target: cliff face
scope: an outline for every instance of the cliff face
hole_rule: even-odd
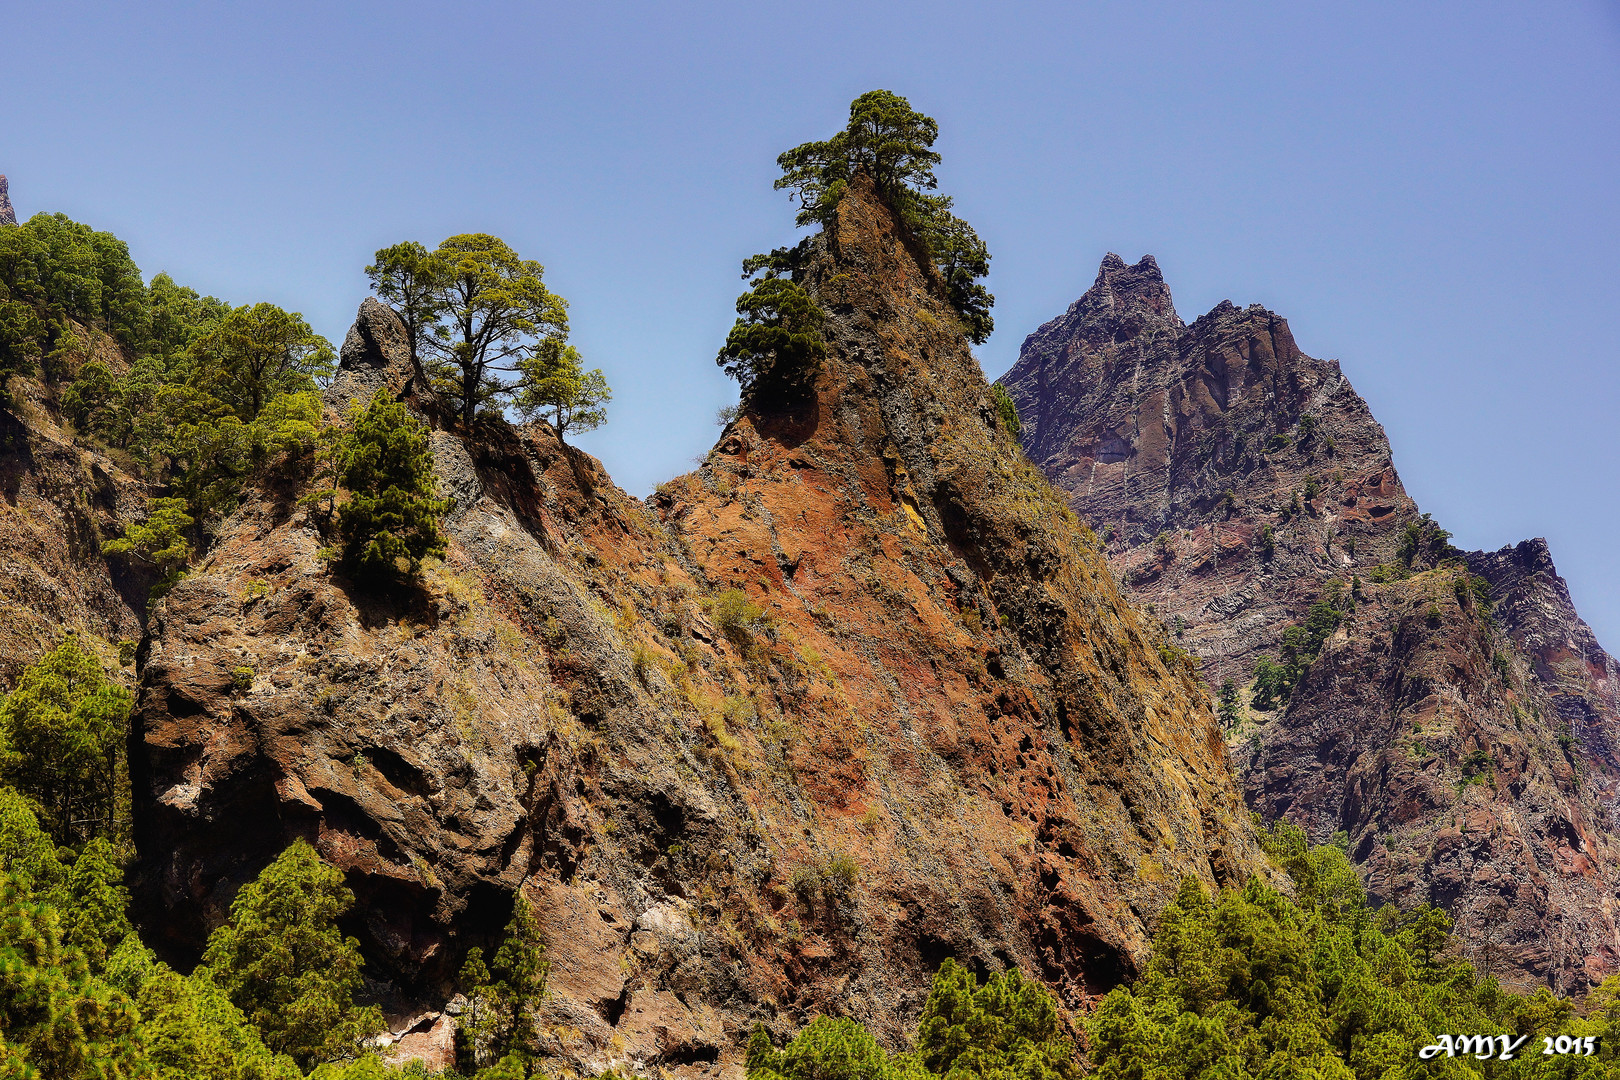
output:
[[[1557,573],[1545,540],[1537,538],[1490,553],[1472,552],[1467,557],[1469,570],[1491,581],[1495,602],[1494,613],[1549,699],[1550,709],[1593,766],[1589,773],[1611,827],[1620,828],[1620,736],[1620,671],[1575,609],[1565,582]]]
[[[1479,602],[1456,564],[1439,551],[1417,552],[1409,571],[1397,551],[1417,509],[1399,484],[1384,433],[1336,365],[1300,354],[1283,319],[1256,306],[1241,310],[1225,302],[1190,326],[1182,325],[1151,257],[1130,268],[1111,254],[1092,288],[1068,312],[1031,335],[1004,384],[1020,409],[1029,454],[1068,495],[1072,509],[1104,531],[1112,567],[1136,599],[1150,602],[1182,645],[1199,655],[1208,682],[1251,683],[1256,665],[1334,584],[1357,593],[1285,707],[1271,714],[1248,709],[1228,735],[1249,803],[1269,818],[1287,816],[1321,843],[1344,831],[1374,899],[1447,906],[1480,963],[1516,984],[1542,980],[1570,992],[1615,970],[1620,961],[1614,906],[1620,875],[1614,865],[1614,667],[1579,620],[1540,542],[1467,557],[1468,569],[1490,581],[1492,610]]]
[[[438,484],[452,498],[449,551],[414,590],[367,596],[327,571],[295,477],[251,493],[219,546],[153,610],[137,707],[138,901],[177,952],[195,948],[238,888],[294,836],[307,836],[356,888],[360,932],[407,1051],[443,1039],[445,1019],[419,1007],[442,1003],[462,950],[499,928],[506,892],[518,887],[537,905],[552,962],[551,1051],[576,1065],[711,1071],[735,1060],[755,1021],[786,1030],[817,1010],[858,1015],[898,1042],[944,956],[990,970],[1018,963],[1075,1003],[1124,979],[1144,956],[1152,919],[1186,873],[1212,884],[1265,872],[1211,712],[1190,666],[1120,598],[1096,542],[997,430],[987,387],[938,292],[871,191],[855,187],[819,246],[804,281],[830,314],[828,356],[811,401],[789,414],[744,413],[701,467],[639,504],[543,426],[432,433]],[[345,346],[332,411],[381,385],[434,417],[414,378],[393,313],[369,301]]]
[[[126,525],[145,516],[147,486],[79,439],[58,420],[50,393],[34,380],[14,376],[10,381],[11,405],[0,409],[0,687],[10,687],[22,670],[59,641],[64,630],[84,634],[106,647],[125,640],[132,645],[141,638],[141,614],[153,579],[136,567],[109,564],[100,551],[101,542],[119,536]]]
[[[1178,642],[1199,656],[1213,685],[1230,676],[1244,683],[1257,656],[1275,649],[1283,631],[1316,599],[1329,579],[1394,558],[1398,527],[1416,514],[1399,481],[1383,430],[1334,363],[1301,354],[1284,319],[1255,305],[1242,310],[1225,301],[1189,327],[1178,318],[1156,263],[1150,255],[1131,268],[1111,253],[1091,289],[1064,314],[1031,334],[1002,383],[1018,406],[1029,456],[1068,495],[1071,507],[1107,538],[1110,562],[1133,596],[1176,622]],[[1309,435],[1301,438],[1300,420],[1307,415]]]

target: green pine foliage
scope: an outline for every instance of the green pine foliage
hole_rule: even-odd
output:
[[[290,1057],[270,1051],[261,1034],[232,1002],[205,965],[185,977],[156,959],[134,934],[127,935],[108,962],[104,979],[132,999],[141,1017],[140,1037],[158,1080],[302,1080],[303,1074]]]
[[[600,369],[585,370],[578,350],[557,338],[542,338],[517,365],[522,377],[514,394],[514,404],[525,418],[542,416],[549,420],[560,441],[571,431],[591,431],[606,422],[606,405],[611,399],[611,391]]]
[[[918,1061],[929,1074],[959,1080],[994,1078],[998,1080],[1075,1080],[1079,1073],[1072,1044],[1063,1033],[1060,1014],[1050,993],[1037,983],[1025,979],[1016,968],[991,975],[981,987],[973,973],[947,959],[937,973],[921,1015],[914,1050]]]
[[[1223,681],[1218,693],[1218,711],[1223,729],[1229,731],[1240,723],[1243,717],[1240,693],[1232,679],[1228,678]]]
[[[152,562],[155,555],[161,590],[206,541],[258,469],[308,461],[321,414],[315,387],[332,374],[333,349],[300,315],[263,302],[235,308],[157,274],[147,286],[122,241],[60,215],[39,214],[20,226],[0,230],[0,408],[12,402],[6,388],[12,375],[40,378],[80,438],[99,442],[127,470],[167,490],[154,503],[155,516],[110,543],[107,554]]]
[[[98,659],[71,634],[56,648],[24,672],[15,688],[0,705],[0,776],[30,800],[56,844],[73,845],[113,831],[116,787],[132,695],[105,675]]]
[[[965,333],[975,344],[985,342],[994,328],[990,312],[995,298],[977,281],[989,273],[990,254],[971,226],[950,212],[954,200],[934,193],[938,185],[934,170],[942,158],[932,147],[939,134],[937,121],[912,109],[905,98],[882,89],[862,94],[851,103],[847,127],[827,140],[806,143],[780,154],[777,162],[783,173],[774,186],[795,191],[800,207],[797,222],[800,226],[830,223],[849,182],[860,172],[870,177],[880,195],[908,227],[942,277],[947,296],[962,321]]]
[[[21,225],[0,230],[0,376],[43,374],[52,382],[66,375],[65,359],[84,348],[74,324],[106,333],[128,348],[138,348],[149,338],[151,321],[146,287],[124,244],[108,233],[99,232],[59,214],[40,213]]]
[[[1462,552],[1450,543],[1451,534],[1439,526],[1428,513],[1418,519],[1407,523],[1403,528],[1397,551],[1398,560],[1406,569],[1425,565],[1431,567],[1439,566],[1443,561],[1461,558]]]
[[[1085,1022],[1095,1074],[1102,1080],[1298,1077],[1326,1080],[1402,1080],[1409,1077],[1483,1075],[1483,1066],[1458,1060],[1421,1061],[1416,1052],[1443,1034],[1515,1034],[1532,1036],[1513,1062],[1491,1065],[1493,1076],[1610,1077],[1613,1056],[1551,1060],[1540,1056],[1542,1034],[1606,1034],[1613,1026],[1609,1014],[1620,979],[1593,995],[1591,1021],[1574,1020],[1572,1007],[1543,990],[1527,996],[1512,994],[1456,956],[1449,917],[1428,904],[1404,913],[1391,906],[1371,909],[1341,844],[1310,848],[1299,828],[1281,822],[1264,835],[1266,850],[1294,880],[1294,900],[1259,879],[1211,898],[1190,878],[1161,917],[1152,959],[1133,985],[1112,990]]]
[[[14,877],[0,871],[0,1075],[57,1080],[122,1080],[147,1075],[147,1062],[138,1030],[140,1014],[129,997],[93,974],[84,954],[65,942],[59,909],[35,899]]]
[[[358,580],[374,584],[399,580],[416,574],[423,559],[442,555],[446,545],[437,521],[448,509],[448,502],[434,497],[432,455],[425,426],[386,393],[380,390],[363,408],[356,406],[350,427],[337,439],[333,455],[336,480],[350,494],[336,511],[344,565]]]
[[[230,1000],[262,1034],[265,1044],[274,1051],[287,1054],[304,1067],[357,1053],[363,1040],[383,1029],[381,1013],[374,1007],[358,1007],[352,998],[361,985],[362,960],[357,940],[344,937],[336,922],[353,906],[353,893],[344,885],[342,873],[322,861],[311,846],[300,840],[291,845],[253,882],[243,888],[232,903],[230,921],[212,934],[202,960]]]
[[[991,388],[993,402],[1000,426],[1010,439],[1017,443],[1021,435],[1022,427],[1016,405],[1001,383],[992,383]]]
[[[418,347],[426,347],[432,358],[427,368],[434,388],[457,407],[463,425],[469,428],[481,407],[507,402],[518,384],[508,378],[545,338],[567,339],[567,302],[544,285],[542,264],[521,258],[506,242],[487,234],[461,234],[445,239],[429,259],[419,259],[413,250],[407,261],[416,277],[410,284],[427,290],[418,312],[404,299],[406,270],[400,268],[397,247],[378,252],[377,288],[401,295],[409,331]],[[423,319],[421,327],[411,331],[411,319]]]
[[[1282,636],[1280,656],[1276,658],[1263,656],[1257,660],[1254,672],[1253,706],[1263,711],[1273,711],[1286,703],[1327,640],[1339,626],[1354,604],[1354,594],[1347,592],[1342,582],[1332,581],[1323,595],[1311,606],[1304,621],[1285,630]]]
[[[189,561],[194,551],[188,535],[196,520],[187,512],[187,500],[175,497],[149,499],[147,518],[129,526],[123,536],[102,543],[103,555],[129,558],[153,568],[164,581],[171,580]]]
[[[404,324],[413,364],[422,367],[435,391],[455,407],[465,428],[482,412],[514,406],[527,418],[544,413],[562,438],[567,431],[589,431],[604,423],[611,392],[600,369],[584,370],[578,350],[568,344],[567,301],[544,286],[542,264],[520,258],[506,242],[487,234],[466,234],[448,237],[433,252],[417,242],[404,242],[376,251],[373,263],[365,268],[377,296],[392,305]]]
[[[513,898],[513,914],[492,963],[486,967],[481,948],[470,949],[461,973],[461,982],[468,999],[457,1033],[458,1060],[468,1069],[486,1068],[489,1080],[516,1067],[519,1080],[538,1052],[538,1036],[533,1013],[545,996],[548,972],[539,926],[530,903],[518,892]]]
[[[1075,1080],[1080,1074],[1072,1043],[1063,1033],[1061,1015],[1049,992],[1012,969],[993,975],[981,986],[973,973],[948,959],[937,973],[923,1010],[912,1049],[890,1056],[864,1027],[852,1019],[817,1017],[780,1051],[774,1049],[762,1027],[755,1030],[750,1040],[746,1062],[748,1080],[937,1080]]]
[[[826,318],[806,289],[788,277],[779,276],[775,270],[767,269],[763,275],[750,281],[751,289],[737,299],[738,318],[717,357],[717,364],[740,384],[744,400],[752,404],[790,404],[806,395],[828,350],[821,332]]]

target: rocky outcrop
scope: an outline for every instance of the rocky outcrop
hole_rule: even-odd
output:
[[[424,417],[437,418],[438,408],[420,364],[411,356],[406,325],[392,309],[373,298],[367,298],[360,306],[356,320],[346,335],[339,354],[339,364],[342,377],[335,382],[327,396],[330,407],[343,415],[356,404],[363,404],[382,389],[398,400],[408,400]]]
[[[1222,303],[1190,326],[1181,323],[1153,259],[1130,266],[1110,254],[1091,289],[1064,314],[1032,334],[1003,382],[1020,410],[1028,453],[1068,495],[1071,508],[1104,532],[1113,569],[1135,599],[1152,605],[1179,644],[1196,654],[1211,686],[1230,678],[1247,693],[1256,665],[1329,589],[1344,589],[1350,610],[1283,709],[1271,714],[1242,707],[1243,719],[1228,732],[1249,803],[1269,818],[1289,817],[1322,843],[1343,832],[1374,899],[1445,904],[1479,961],[1512,983],[1543,981],[1570,993],[1620,967],[1614,905],[1620,878],[1614,866],[1614,668],[1578,617],[1542,543],[1467,557],[1468,569],[1491,582],[1491,606],[1476,602],[1458,556],[1442,543],[1403,559],[1399,545],[1418,511],[1401,486],[1384,433],[1335,363],[1301,354],[1284,320],[1264,309]]]
[[[984,970],[1018,963],[1076,1004],[1126,978],[1144,958],[1154,917],[1185,874],[1215,885],[1267,872],[1196,673],[1119,595],[1098,544],[998,429],[989,392],[933,276],[868,187],[855,184],[802,276],[829,314],[829,353],[809,400],[786,412],[746,410],[702,465],[641,504],[613,487],[598,465],[539,424],[514,431],[498,420],[432,434],[438,486],[451,499],[448,553],[410,589],[368,595],[329,569],[296,476],[254,490],[205,561],[153,609],[136,712],[137,905],[172,952],[194,951],[239,887],[293,837],[305,836],[348,874],[377,991],[394,1004],[402,1047],[430,1040],[465,946],[489,941],[515,888],[534,902],[548,940],[550,1052],[577,1067],[712,1073],[735,1063],[754,1023],[785,1031],[819,1010],[859,1016],[896,1043],[922,1004],[929,974],[947,955]],[[332,411],[384,385],[422,410],[384,308],[364,308],[327,401]]]
[[[1580,993],[1620,967],[1614,899],[1620,886],[1620,854],[1611,813],[1615,774],[1572,734],[1547,687],[1467,589],[1463,570],[1449,566],[1363,590],[1362,597],[1315,660],[1284,710],[1234,731],[1234,755],[1251,804],[1268,819],[1289,817],[1320,842],[1342,832],[1374,898],[1409,907],[1428,900],[1451,912],[1464,953],[1483,969],[1520,988],[1540,982],[1562,993]]]
[[[10,201],[8,183],[5,175],[0,175],[0,225],[16,225],[17,221],[14,210]]]
[[[1000,380],[1018,407],[1028,454],[1066,494],[1074,511],[1103,533],[1114,569],[1132,596],[1173,622],[1178,643],[1200,656],[1212,684],[1237,675],[1243,683],[1257,656],[1275,649],[1282,632],[1318,597],[1327,581],[1393,559],[1399,526],[1416,515],[1395,471],[1385,433],[1333,361],[1318,361],[1299,352],[1286,320],[1256,305],[1242,310],[1225,301],[1190,326],[1182,323],[1151,255],[1132,267],[1110,253],[1091,288],[1063,315],[1030,334],[1014,367]]]
[[[65,631],[86,635],[115,667],[117,642],[124,641],[123,662],[134,663],[133,648],[141,636],[141,616],[154,578],[136,565],[109,562],[101,555],[101,543],[121,534],[125,526],[144,517],[148,487],[58,422],[50,395],[35,381],[18,376],[10,379],[11,403],[0,407],[0,688],[10,688],[22,670],[59,641]]]
[[[1550,699],[1551,708],[1592,765],[1589,781],[1598,787],[1609,826],[1620,829],[1620,790],[1614,778],[1620,774],[1620,670],[1574,607],[1567,585],[1557,572],[1545,540],[1538,537],[1491,553],[1473,552],[1466,556],[1469,570],[1491,582],[1495,617],[1530,666],[1531,672]]]
[[[1470,571],[1491,581],[1495,617],[1533,665],[1534,673],[1578,738],[1612,765],[1620,766],[1620,751],[1614,744],[1614,721],[1620,714],[1620,689],[1615,660],[1601,647],[1592,631],[1575,609],[1566,582],[1558,575],[1545,539],[1536,538],[1489,553],[1473,552],[1466,557]]]

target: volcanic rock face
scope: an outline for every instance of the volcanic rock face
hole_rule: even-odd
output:
[[[1416,514],[1396,475],[1384,432],[1334,363],[1301,354],[1284,319],[1255,305],[1242,310],[1225,301],[1189,327],[1178,318],[1156,263],[1149,255],[1132,268],[1110,253],[1090,290],[1061,317],[1044,325],[1026,340],[1018,362],[1001,381],[1019,408],[1027,453],[1069,497],[1072,509],[1103,532],[1114,569],[1133,595],[1175,621],[1178,643],[1201,656],[1211,683],[1246,674],[1334,576],[1394,558],[1396,526]]]
[[[1350,610],[1283,709],[1271,714],[1250,710],[1228,735],[1249,803],[1269,819],[1287,816],[1321,844],[1342,831],[1375,899],[1447,906],[1475,960],[1509,981],[1575,991],[1620,967],[1617,925],[1615,695],[1615,667],[1577,616],[1541,542],[1467,557],[1467,568],[1490,581],[1494,613],[1477,597],[1457,560],[1440,549],[1399,554],[1408,524],[1423,527],[1394,470],[1385,435],[1336,365],[1300,354],[1284,321],[1263,308],[1222,304],[1190,326],[1182,325],[1151,257],[1130,268],[1110,254],[1092,287],[1068,312],[1031,335],[1004,383],[1019,408],[1029,454],[1108,540],[1109,561],[1135,598],[1150,602],[1181,645],[1199,655],[1208,682],[1251,683],[1256,662],[1329,590],[1344,590]]]
[[[1531,671],[1549,697],[1551,707],[1571,736],[1581,744],[1584,754],[1598,766],[1589,777],[1598,788],[1611,827],[1620,828],[1620,796],[1614,777],[1620,774],[1620,671],[1574,608],[1566,583],[1557,573],[1545,540],[1537,538],[1490,553],[1472,552],[1467,555],[1469,571],[1490,580],[1495,600],[1494,615],[1530,666]]]
[[[708,1071],[733,1061],[754,1022],[785,1031],[819,1010],[860,1016],[897,1043],[944,956],[989,970],[1018,963],[1075,1003],[1126,978],[1145,955],[1153,918],[1187,873],[1212,885],[1267,872],[1194,671],[1119,597],[1097,544],[997,429],[988,389],[931,278],[870,190],[854,186],[803,278],[830,315],[828,356],[810,401],[787,413],[744,412],[700,469],[638,504],[543,426],[432,432],[439,488],[453,499],[447,556],[415,588],[368,596],[329,570],[295,475],[251,493],[220,545],[154,609],[137,709],[139,901],[176,951],[195,949],[240,885],[297,835],[347,871],[372,969],[404,1004],[443,1002],[465,946],[489,940],[518,887],[537,905],[551,960],[551,1052],[578,1065]],[[334,411],[382,386],[429,416],[387,308],[367,303],[327,401]],[[401,1004],[396,1031],[439,1029]]]
[[[101,542],[120,535],[126,525],[145,516],[147,486],[123,472],[113,461],[75,440],[71,431],[58,424],[51,399],[38,382],[18,376],[11,379],[12,405],[0,409],[0,606],[0,686],[11,687],[22,670],[60,640],[64,631],[85,634],[98,650],[124,640],[132,646],[141,638],[141,614],[153,579],[136,567],[109,564],[100,551]],[[133,648],[126,648],[125,660],[133,662]]]
[[[0,175],[0,225],[17,225],[15,212],[9,199],[8,183],[5,176]]]

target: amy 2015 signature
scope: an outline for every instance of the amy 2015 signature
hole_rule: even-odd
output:
[[[1480,1060],[1510,1060],[1532,1037],[1501,1035],[1493,1036],[1441,1035],[1436,1043],[1420,1048],[1417,1056],[1426,1061],[1442,1055],[1447,1057],[1471,1055]],[[1598,1037],[1574,1037],[1573,1036],[1542,1037],[1545,1044],[1542,1055],[1572,1055],[1590,1056],[1598,1052]]]

